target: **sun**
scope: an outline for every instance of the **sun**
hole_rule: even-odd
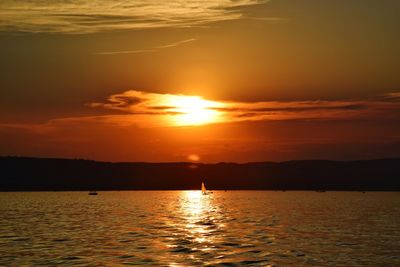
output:
[[[214,101],[206,100],[199,96],[187,96],[179,95],[177,96],[173,96],[168,100],[168,104],[172,107],[172,111],[176,112],[173,117],[174,124],[180,126],[195,126],[218,122],[220,118],[221,112],[217,109],[222,107],[224,104]]]

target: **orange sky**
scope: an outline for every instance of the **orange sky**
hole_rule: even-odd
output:
[[[88,158],[113,161],[252,161],[320,158],[327,159],[357,159],[400,156],[400,75],[400,37],[398,33],[400,2],[394,0],[366,1],[273,0],[269,1],[247,0],[229,1],[225,0],[199,1],[154,1],[134,0],[121,2],[109,1],[21,1],[3,0],[0,7],[0,155]]]

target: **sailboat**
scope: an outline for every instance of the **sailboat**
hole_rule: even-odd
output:
[[[202,182],[201,189],[203,195],[207,195],[208,194],[206,190],[206,188],[204,184],[204,182]]]
[[[204,182],[202,182],[201,189],[203,195],[208,195],[213,193],[214,192],[209,191],[208,192],[205,186]]]

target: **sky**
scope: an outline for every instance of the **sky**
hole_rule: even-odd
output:
[[[120,0],[1,0],[0,5],[0,155],[77,158],[111,161],[173,162],[178,161],[223,162],[278,161],[304,159],[350,160],[400,157],[400,2],[396,0],[215,0],[206,1]]]

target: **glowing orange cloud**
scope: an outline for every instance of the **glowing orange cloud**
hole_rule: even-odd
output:
[[[273,120],[282,120],[341,119],[355,119],[379,117],[385,114],[393,114],[390,116],[397,116],[396,110],[400,110],[400,93],[392,93],[380,96],[374,99],[334,101],[323,100],[305,101],[271,101],[249,102],[215,101],[207,100],[199,96],[193,96],[151,93],[134,90],[130,90],[119,94],[112,95],[103,103],[89,103],[90,107],[102,108],[122,111],[125,115],[110,115],[103,119],[118,122],[137,123],[142,126],[195,126],[214,123],[224,123],[246,121]]]
[[[173,126],[187,126],[202,125],[212,123],[221,122],[225,120],[222,116],[225,112],[218,110],[225,108],[226,104],[221,102],[206,100],[199,96],[191,96],[167,94],[148,93],[139,91],[132,90],[119,94],[110,96],[107,103],[93,103],[88,105],[92,107],[101,107],[109,109],[114,109],[137,115],[140,117],[146,117],[152,120],[156,119],[162,124]]]

